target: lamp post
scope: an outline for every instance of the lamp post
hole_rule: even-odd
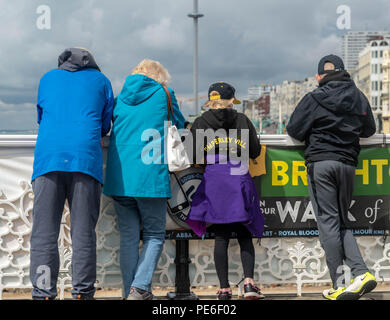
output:
[[[198,0],[193,0],[193,13],[189,14],[188,13],[188,17],[192,18],[194,22],[194,46],[193,67],[193,80],[194,100],[194,106],[196,116],[198,113],[198,19],[204,16],[203,14],[198,13]]]

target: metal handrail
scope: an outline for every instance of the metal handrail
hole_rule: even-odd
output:
[[[31,147],[35,147],[37,135],[0,135],[0,147],[24,147],[28,148]],[[260,143],[265,145],[288,146],[301,146],[305,144],[298,141],[285,134],[283,135],[271,134],[269,135],[259,135]],[[361,145],[373,145],[390,144],[390,134],[376,134],[369,138],[361,138],[360,141]],[[108,147],[109,143],[109,137],[104,137],[104,146]]]

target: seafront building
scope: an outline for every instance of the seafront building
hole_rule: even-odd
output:
[[[359,54],[358,68],[351,74],[356,84],[359,88],[365,94],[369,101],[377,124],[377,132],[380,133],[383,131],[383,113],[389,113],[383,109],[382,95],[383,87],[383,58],[386,52],[386,56],[390,49],[390,37],[383,37],[368,42],[366,46]]]
[[[390,96],[389,98],[390,90],[390,50],[383,51],[382,70],[382,90],[381,94],[382,112],[383,129],[383,133],[390,133]]]
[[[245,115],[250,119],[251,119],[255,127],[259,132],[264,133],[263,129],[269,124],[270,104],[270,94],[272,89],[272,85],[268,84],[262,84],[258,85],[255,85],[248,88],[248,95],[243,99],[243,103],[242,110]],[[264,126],[262,125],[266,122]]]
[[[270,116],[272,120],[286,122],[291,115],[297,105],[304,95],[313,90],[319,85],[314,77],[309,77],[304,80],[294,81],[289,81],[285,80],[280,84],[273,86],[270,96]]]
[[[362,50],[366,47],[368,42],[376,39],[385,37],[389,35],[388,31],[351,31],[342,36],[342,58],[344,62],[346,70],[347,70],[351,73],[355,71],[358,67],[359,63],[359,55]]]
[[[390,122],[389,100],[390,84],[390,75],[388,75],[385,81],[382,74],[385,70],[390,71],[390,65],[384,65],[383,62],[385,52],[389,51],[390,36],[389,31],[351,31],[342,36],[342,56],[346,70],[350,73],[356,84],[364,93],[370,101],[377,124],[378,132],[384,131],[385,121]],[[248,88],[248,94],[243,103],[243,111],[252,121],[260,131],[264,120],[274,124],[274,130],[282,134],[283,130],[278,130],[287,124],[290,116],[299,102],[305,94],[314,90],[318,85],[317,81],[314,77],[310,77],[303,80],[284,80],[282,83],[274,85],[256,85]],[[390,129],[390,123],[385,125]]]
[[[248,94],[243,103],[243,111],[252,121],[257,129],[263,133],[281,133],[282,130],[279,130],[282,126],[287,124],[289,118],[302,97],[307,93],[313,90],[317,87],[317,83],[315,77],[310,77],[303,80],[286,80],[281,83],[276,85],[267,85],[263,84],[258,86],[252,86],[248,88]]]

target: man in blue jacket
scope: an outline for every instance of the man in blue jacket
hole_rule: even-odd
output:
[[[295,139],[305,142],[305,158],[307,167],[310,198],[316,216],[319,233],[320,242],[326,254],[326,260],[333,286],[332,288],[323,292],[325,298],[331,300],[354,300],[373,290],[377,284],[375,278],[369,271],[362,257],[351,230],[346,225],[348,211],[352,198],[356,168],[360,151],[359,137],[366,138],[374,134],[376,129],[375,123],[369,102],[362,92],[358,89],[345,69],[342,59],[334,55],[327,55],[320,60],[316,77],[320,87],[309,93],[301,100],[291,116],[287,129],[288,134]],[[343,270],[344,261],[349,266],[354,277],[353,282],[345,288]]]
[[[92,299],[95,291],[94,285],[96,278],[96,238],[95,229],[99,214],[103,167],[103,160],[101,139],[110,131],[114,100],[110,82],[101,72],[90,52],[82,48],[72,48],[65,50],[58,58],[58,69],[51,70],[40,79],[37,108],[39,129],[35,151],[32,181],[34,196],[33,221],[30,256],[30,278],[33,286],[32,299],[54,299],[57,294],[56,286],[59,269],[58,239],[65,201],[69,201],[72,247],[72,296],[77,299]]]

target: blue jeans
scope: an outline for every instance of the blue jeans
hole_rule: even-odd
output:
[[[152,277],[161,254],[165,240],[166,215],[167,207],[166,198],[126,197],[113,197],[115,209],[118,219],[118,226],[120,233],[120,265],[123,283],[123,296],[127,297],[131,287],[151,292]],[[142,241],[144,242],[140,253],[139,248],[141,224],[143,233]]]

